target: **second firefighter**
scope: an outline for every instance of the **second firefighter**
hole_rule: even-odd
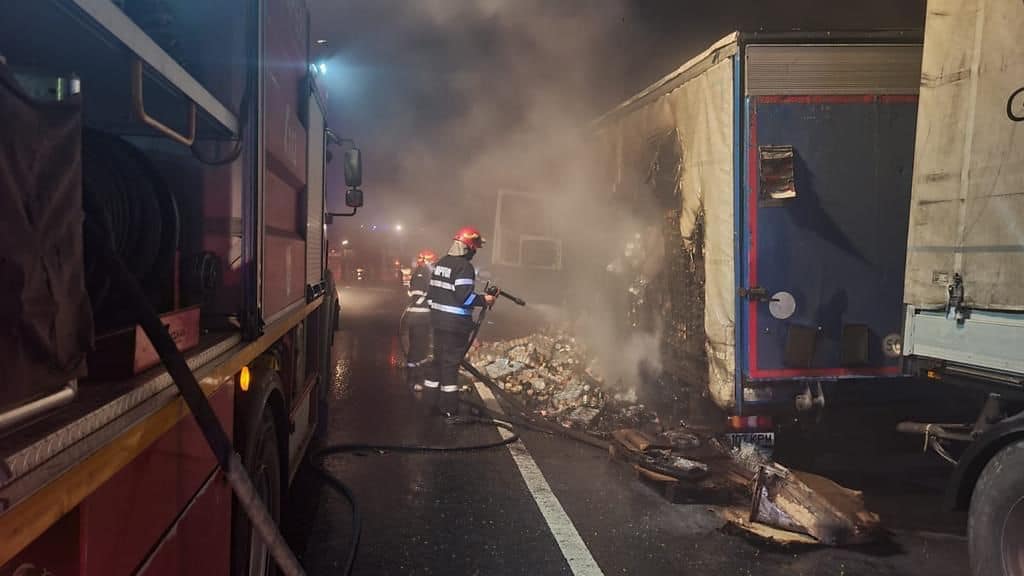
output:
[[[431,351],[431,324],[429,315],[430,311],[427,295],[432,267],[438,259],[434,251],[424,250],[417,255],[417,262],[410,281],[409,295],[410,299],[406,309],[406,322],[409,346],[406,360],[408,382],[415,391],[423,390],[424,385],[434,388],[438,386],[437,377],[431,374],[433,368],[427,364]]]

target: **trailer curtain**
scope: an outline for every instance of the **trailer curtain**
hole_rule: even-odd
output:
[[[679,141],[682,161],[677,183],[681,214],[679,220],[684,250],[703,249],[705,282],[703,295],[693,295],[692,302],[704,301],[704,330],[707,373],[686,375],[695,384],[706,384],[715,403],[726,410],[735,404],[735,306],[734,249],[734,98],[733,58],[735,44],[723,41],[676,72],[665,92],[644,95],[641,100],[602,119],[597,126],[597,136],[614,165],[613,176],[621,184],[625,174],[643,172],[644,167],[631,165],[644,157],[643,151],[655,137],[674,131]]]
[[[943,308],[948,300],[947,288],[957,273],[963,278],[965,305],[973,308],[1012,311],[1024,310],[1024,89],[1024,47],[1020,35],[1024,27],[1024,2],[999,0],[929,0],[925,35],[905,285],[905,303],[921,308]]]

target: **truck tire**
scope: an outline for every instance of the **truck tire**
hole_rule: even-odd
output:
[[[1018,440],[999,451],[985,466],[973,491],[970,504],[968,523],[969,548],[972,576],[1024,576],[1024,473],[1024,440]]]
[[[273,412],[267,404],[247,440],[243,460],[257,492],[266,504],[275,521],[280,522],[281,514],[281,452],[279,448]],[[262,540],[254,531],[241,507],[236,505],[234,509],[232,540],[233,571],[236,576],[271,576],[279,573]]]

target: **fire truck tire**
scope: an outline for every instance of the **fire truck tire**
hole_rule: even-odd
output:
[[[1019,473],[1024,467],[1024,440],[1018,440],[999,451],[985,466],[973,491],[970,505],[968,521],[969,552],[972,576],[1024,576],[1024,475]]]
[[[282,458],[273,412],[269,404],[266,404],[260,417],[250,429],[253,433],[246,438],[245,452],[242,456],[249,474],[257,490],[274,519],[279,522],[281,518],[282,496],[281,482]],[[253,531],[248,519],[238,505],[234,509],[232,537],[232,557],[233,575],[238,576],[264,576],[278,574],[276,567],[260,537]]]

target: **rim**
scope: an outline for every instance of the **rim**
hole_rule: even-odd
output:
[[[267,576],[269,572],[269,551],[254,526],[250,526],[250,537],[249,574],[255,576]],[[269,505],[271,501],[269,497],[271,489],[270,477],[266,465],[261,465],[253,479],[258,497],[265,503]]]
[[[1004,573],[1009,576],[1024,576],[1024,496],[1012,506],[1004,522],[1001,537],[1002,559]]]

